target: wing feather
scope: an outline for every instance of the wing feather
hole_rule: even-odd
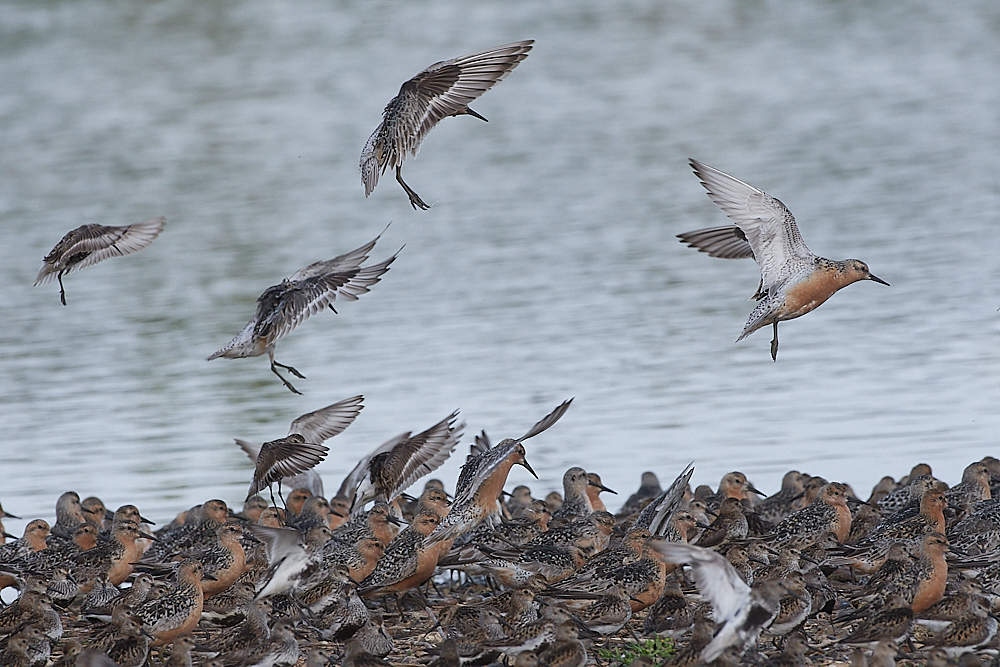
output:
[[[298,281],[286,281],[267,290],[258,300],[257,305],[255,337],[262,337],[270,344],[274,344],[311,316],[322,311],[338,298],[348,301],[357,300],[358,296],[370,291],[370,287],[380,281],[382,275],[388,271],[389,266],[398,256],[398,252],[382,262],[358,269],[315,276]]]
[[[70,273],[97,263],[111,257],[131,254],[148,246],[161,232],[165,223],[165,217],[159,217],[126,226],[106,226],[94,224],[83,225],[67,233],[45,258],[34,284],[42,284],[52,280],[59,271]],[[82,259],[67,263],[81,254],[86,254]]]
[[[304,414],[293,421],[289,430],[289,435],[296,433],[301,434],[307,442],[321,443],[343,432],[354,420],[363,408],[363,395],[358,395],[340,401],[315,411]]]
[[[680,240],[691,247],[708,254],[712,257],[727,259],[734,259],[753,258],[753,250],[737,225],[725,225],[727,226],[716,227],[686,232],[676,235]]]
[[[814,256],[805,244],[799,232],[793,216],[783,203],[760,190],[692,158],[690,164],[708,192],[709,196],[737,225],[743,232],[761,271],[764,290],[768,290],[797,270],[812,262]]]
[[[465,111],[469,104],[500,81],[524,59],[532,48],[533,40],[524,40],[433,64],[420,72],[402,85],[398,94],[384,108],[382,121],[367,141],[361,155],[360,164],[366,197],[374,190],[382,173],[388,168],[401,166],[407,155],[416,155],[426,134],[443,118]]]
[[[692,569],[693,576],[700,593],[711,602],[717,623],[725,622],[746,606],[750,598],[751,588],[744,582],[735,569],[724,557],[709,549],[683,543],[677,543],[655,538],[646,542],[649,546],[661,554],[667,562],[688,564]]]

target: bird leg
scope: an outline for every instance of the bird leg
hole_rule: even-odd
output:
[[[418,194],[407,185],[403,180],[401,176],[401,165],[396,166],[396,179],[404,189],[408,195],[410,202],[414,209],[420,208],[421,210],[425,210],[429,209],[429,205],[422,201]]]
[[[66,299],[65,297],[65,293],[62,281],[63,271],[61,271],[57,274],[57,278],[60,286],[60,297],[62,305],[67,305]]]
[[[272,359],[270,368],[275,375],[277,375],[284,385],[291,391],[296,394],[302,395],[293,385],[278,372],[277,367],[281,367],[284,368],[298,377],[305,379],[298,371],[291,367],[276,362]]]
[[[279,499],[281,499],[283,507],[286,509],[286,519],[287,517],[287,503],[284,499],[281,492],[281,480],[280,477],[277,483],[278,485],[278,495]],[[272,502],[273,500],[273,494],[272,496]],[[277,506],[275,502],[275,507]]]
[[[770,349],[773,362],[776,361],[776,355],[778,347],[778,322],[776,319],[773,324],[774,337],[771,343],[771,347]]]

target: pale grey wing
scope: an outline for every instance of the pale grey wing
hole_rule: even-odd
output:
[[[669,524],[670,518],[679,507],[685,491],[693,474],[694,470],[692,462],[683,470],[669,487],[643,509],[635,523],[635,527],[648,528],[653,536],[662,535],[663,531]]]
[[[573,398],[563,402],[541,420],[534,425],[527,433],[517,440],[518,444],[545,431],[557,422],[565,413],[571,405]]]
[[[63,260],[79,253],[89,253],[82,261],[63,267],[67,274],[97,263],[111,257],[131,254],[148,246],[161,232],[165,223],[165,217],[156,217],[140,223],[124,226],[85,225],[67,234],[46,258],[34,284],[42,284],[52,279],[54,273],[61,270]]]
[[[691,158],[690,164],[708,192],[709,196],[743,231],[761,270],[764,290],[768,290],[788,275],[790,267],[812,261],[814,256],[804,244],[792,214],[780,201],[749,185],[727,174]]]
[[[305,550],[305,546],[301,532],[295,529],[264,526],[256,524],[249,524],[244,528],[264,543],[269,563],[274,564],[299,550]]]
[[[729,619],[747,604],[750,597],[751,590],[728,561],[718,553],[709,549],[683,543],[677,543],[653,538],[646,543],[662,555],[667,562],[688,564],[692,569],[692,573],[700,593],[711,602],[715,613],[715,620],[719,623]]]
[[[439,468],[450,456],[457,446],[465,427],[465,422],[455,424],[458,414],[457,410],[442,421],[428,429],[422,445],[406,462],[400,475],[398,485],[389,495],[388,502],[392,501],[399,493],[408,488],[420,478]]]
[[[346,498],[352,503],[360,486],[367,476],[369,463],[374,456],[391,450],[401,442],[410,437],[411,432],[406,432],[392,438],[378,446],[363,456],[343,480],[337,494],[337,498]]]
[[[380,263],[342,273],[334,273],[308,278],[293,286],[283,298],[281,304],[264,317],[259,312],[260,320],[258,331],[268,331],[268,341],[272,344],[293,330],[312,315],[325,309],[338,298],[348,301],[357,300],[360,295],[368,292],[370,287],[379,282],[382,275],[388,271],[388,267],[397,258],[398,253]]]
[[[382,234],[381,233],[372,240],[356,249],[328,260],[317,262],[299,270],[290,277],[289,281],[296,281],[329,273],[350,271],[359,268],[367,258]]]
[[[368,197],[375,188],[387,162],[380,159],[384,149],[380,145],[379,139],[384,133],[384,120],[368,139],[362,152],[359,165],[365,190],[365,196]]]
[[[716,258],[733,259],[754,258],[753,251],[745,236],[738,226],[734,225],[723,226],[685,232],[676,236],[690,247]]]
[[[261,446],[238,438],[234,438],[235,443],[241,448],[255,464],[260,452]]]
[[[307,442],[321,443],[343,432],[354,420],[363,408],[363,395],[358,395],[340,401],[315,411],[301,415],[291,423],[289,434],[296,433],[301,434]]]

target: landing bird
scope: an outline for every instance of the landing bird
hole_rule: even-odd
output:
[[[208,357],[209,361],[221,357],[232,359],[254,357],[267,353],[271,363],[270,368],[293,393],[301,394],[276,368],[284,368],[297,377],[306,377],[292,367],[274,361],[276,343],[309,317],[328,308],[336,313],[332,303],[338,298],[347,301],[354,301],[377,283],[398,255],[398,252],[382,262],[365,267],[361,267],[380,236],[350,252],[326,261],[317,262],[301,269],[277,285],[267,288],[257,300],[255,313],[244,329],[225,346]]]
[[[465,426],[464,422],[456,424],[458,413],[457,409],[435,425],[411,437],[407,436],[387,451],[374,455],[367,464],[368,475],[363,478],[355,496],[351,510],[352,516],[360,513],[368,502],[374,500],[389,504],[403,491],[419,479],[440,467],[449,457],[457,445]]]
[[[92,265],[111,257],[134,253],[150,245],[162,230],[165,223],[165,217],[156,217],[143,222],[125,226],[106,226],[95,224],[83,225],[67,233],[45,257],[41,268],[34,282],[35,286],[49,282],[55,276],[59,282],[61,304],[66,305],[65,293],[62,281],[63,275]]]
[[[343,400],[315,411],[304,414],[295,419],[291,424],[288,435],[299,434],[307,441],[318,445],[344,431],[354,420],[363,408],[363,396],[357,395]],[[322,481],[318,474],[310,469],[291,477],[280,479],[282,483],[289,488],[307,488],[316,496],[324,496]],[[236,443],[256,464],[263,446],[236,438]]]
[[[484,117],[467,106],[503,78],[526,57],[532,46],[534,40],[524,40],[431,65],[403,84],[397,96],[390,101],[384,109],[382,122],[368,140],[361,155],[360,166],[366,197],[370,195],[387,168],[395,167],[396,179],[406,192],[413,207],[425,210],[430,207],[401,179],[401,167],[408,154],[415,156],[426,134],[442,119],[449,116],[470,115],[485,121]]]
[[[484,451],[468,460],[462,468],[456,487],[455,498],[450,512],[427,539],[428,546],[446,540],[452,540],[458,536],[475,528],[484,521],[499,514],[498,500],[511,468],[515,463],[524,467],[533,475],[538,478],[527,462],[522,442],[543,432],[555,424],[568,409],[574,399],[569,399],[561,404],[518,439],[505,439],[492,448]]]
[[[281,482],[283,478],[292,477],[311,469],[323,460],[329,451],[325,445],[307,442],[301,434],[293,433],[287,437],[264,443],[261,447],[257,459],[253,478],[247,494],[247,500],[265,488],[270,489],[274,481],[279,483],[279,498],[281,494]],[[272,490],[272,504],[274,499]]]
[[[737,224],[683,233],[678,235],[683,242],[714,257],[731,259],[753,257],[761,269],[761,282],[753,299],[759,301],[737,342],[764,326],[773,325],[774,337],[771,343],[771,356],[775,361],[778,345],[777,322],[797,318],[815,309],[841,288],[861,280],[871,280],[885,285],[889,283],[871,274],[865,262],[854,259],[836,261],[814,255],[804,243],[791,212],[777,199],[733,177],[691,158],[690,163],[712,200]]]
[[[652,538],[647,544],[659,553],[669,562],[682,563],[692,566],[693,576],[701,594],[711,602],[715,620],[723,626],[711,642],[703,649],[701,656],[706,663],[717,659],[729,646],[735,646],[741,650],[756,643],[762,631],[769,626],[779,612],[781,595],[787,592],[787,586],[781,580],[768,580],[753,588],[747,585],[732,566],[720,555],[710,550],[686,544]]]

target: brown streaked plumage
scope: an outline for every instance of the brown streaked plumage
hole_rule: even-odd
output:
[[[299,434],[308,442],[320,444],[344,431],[355,419],[363,408],[363,396],[357,395],[342,400],[314,411],[301,415],[291,422],[288,435]],[[314,495],[325,496],[321,477],[313,471],[305,471],[294,476],[282,480],[283,485],[291,489],[306,488]],[[235,443],[256,463],[260,453],[261,445],[236,438]]]
[[[337,298],[347,301],[353,301],[379,281],[399,253],[381,262],[365,267],[361,267],[379,236],[368,243],[350,252],[327,261],[320,261],[301,269],[277,285],[267,288],[257,300],[255,313],[244,329],[225,346],[208,357],[208,361],[221,357],[231,359],[253,357],[268,354],[271,370],[292,393],[301,393],[277,371],[280,366],[299,378],[305,377],[292,367],[276,362],[274,356],[276,343],[308,318],[329,308],[334,312],[333,303]]]
[[[397,180],[406,192],[413,207],[425,210],[430,207],[401,179],[401,167],[408,154],[415,156],[425,136],[438,122],[447,117],[468,114],[485,121],[483,117],[467,106],[503,78],[525,58],[532,47],[533,40],[524,40],[433,64],[403,84],[397,96],[385,106],[382,122],[367,141],[360,158],[360,168],[366,197],[370,195],[387,168],[395,168]]]
[[[870,280],[886,285],[885,281],[871,274],[865,263],[854,259],[835,261],[814,255],[804,243],[792,214],[781,202],[758,189],[692,158],[690,164],[713,200],[737,225],[690,232],[679,235],[682,241],[713,256],[724,258],[754,257],[761,270],[761,282],[754,297],[759,303],[752,312],[737,342],[762,327],[773,324],[774,336],[771,345],[771,357],[776,360],[778,343],[777,330],[778,322],[793,319],[812,311],[840,289],[860,280]]]
[[[248,499],[278,481],[278,492],[281,497],[281,480],[286,477],[292,477],[313,468],[325,458],[330,449],[324,445],[307,442],[302,435],[294,433],[286,437],[264,443],[261,447],[257,459],[253,478],[247,494]]]
[[[391,503],[400,493],[422,477],[438,468],[448,459],[460,440],[465,424],[457,422],[458,410],[419,434],[403,439],[388,451],[375,454],[368,463],[368,474],[363,480],[355,495],[352,513],[359,513],[367,503],[373,500]]]
[[[111,257],[131,254],[148,246],[162,230],[165,223],[165,217],[157,217],[138,223],[120,227],[89,224],[81,226],[67,233],[45,257],[41,268],[34,282],[35,286],[48,282],[55,276],[60,284],[60,297],[62,304],[66,305],[65,293],[62,281],[64,275],[92,265]]]
[[[512,466],[516,464],[524,467],[533,475],[537,477],[526,460],[526,455],[522,442],[543,432],[555,424],[568,409],[574,399],[569,399],[558,406],[530,429],[526,434],[517,439],[505,439],[492,448],[484,451],[469,459],[463,467],[456,486],[455,497],[451,510],[438,527],[428,538],[428,542],[452,540],[458,536],[475,528],[490,517],[497,517],[500,512],[498,500]]]
[[[203,569],[201,563],[194,559],[186,559],[178,565],[175,587],[163,596],[147,602],[135,610],[135,614],[142,622],[145,630],[155,637],[150,646],[161,646],[172,642],[179,634],[191,631],[197,624],[201,616],[203,605],[203,596],[202,585]]]
[[[358,592],[363,597],[402,593],[418,586],[432,576],[440,558],[451,546],[451,540],[429,544],[425,540],[441,522],[437,515],[423,514],[418,517],[388,545],[383,556],[378,562],[373,572],[358,585]]]

